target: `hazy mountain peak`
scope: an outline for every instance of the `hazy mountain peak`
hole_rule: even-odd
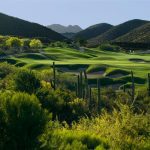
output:
[[[80,26],[76,25],[71,25],[65,26],[58,24],[54,24],[47,26],[47,27],[59,33],[77,33],[83,30],[82,29]]]

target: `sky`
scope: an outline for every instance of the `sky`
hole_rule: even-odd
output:
[[[84,28],[88,27],[88,26],[100,23],[109,23],[115,25],[122,23],[128,20],[135,19],[137,19],[150,20],[150,0],[0,0],[0,12],[26,20],[44,25],[56,24],[69,25],[78,25]]]

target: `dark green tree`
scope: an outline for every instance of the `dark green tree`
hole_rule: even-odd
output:
[[[34,95],[30,95],[23,93],[4,93],[0,95],[0,145],[0,149],[3,150],[28,150],[39,149],[39,144],[38,137],[44,132],[46,125],[50,119],[50,117],[46,111],[46,110],[42,109],[40,104],[38,100]]]

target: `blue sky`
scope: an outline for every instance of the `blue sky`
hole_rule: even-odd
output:
[[[46,25],[58,23],[58,24],[67,25],[71,24],[73,25],[77,24],[81,26],[83,28],[85,28],[91,25],[104,22],[110,23],[114,25],[124,22],[131,19],[141,19],[150,20],[150,0],[0,0],[0,12],[8,14],[17,17],[30,21]]]

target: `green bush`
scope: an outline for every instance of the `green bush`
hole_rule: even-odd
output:
[[[8,75],[15,72],[16,70],[17,69],[13,66],[6,63],[0,63],[0,78],[4,78]]]
[[[150,143],[149,145],[150,139],[149,131],[150,129],[150,125],[149,127],[150,122],[149,115],[147,114],[145,115],[141,113],[142,114],[134,114],[133,109],[134,111],[134,109],[126,105],[119,104],[117,109],[114,109],[112,113],[109,113],[105,111],[98,117],[96,117],[92,119],[91,118],[81,119],[79,123],[74,128],[77,130],[81,130],[84,132],[90,132],[97,135],[98,137],[105,138],[112,149],[124,150],[131,149],[141,150],[142,149],[149,149],[150,147]]]
[[[32,48],[34,49],[38,48],[42,48],[42,46],[43,46],[41,41],[37,39],[32,39],[34,40],[31,40],[29,45],[31,49]]]
[[[53,113],[53,119],[59,118],[58,119],[60,122],[65,121],[69,123],[69,124],[73,121],[75,121],[79,119],[80,117],[85,115],[88,114],[88,109],[85,100],[79,99],[75,99],[75,96],[69,91],[65,90],[61,90],[57,89],[58,90],[54,91],[51,89],[47,89],[47,87],[42,87],[44,88],[39,89],[36,94],[41,103],[43,108],[47,109],[48,111]]]
[[[120,47],[118,46],[113,45],[109,44],[104,44],[100,45],[100,47],[101,50],[112,51],[120,51]]]
[[[7,40],[6,41],[6,46],[10,47],[8,48],[13,48],[18,49],[22,47],[23,45],[23,41],[20,39],[16,37],[11,37]]]
[[[60,125],[54,128],[53,127],[53,132],[52,132],[48,130],[43,134],[41,140],[40,138],[41,143],[46,143],[45,145],[43,144],[43,149],[62,149],[64,150],[67,146],[69,149],[71,148],[76,150],[77,148],[82,150],[93,149],[97,148],[98,147],[102,147],[103,149],[107,149],[108,147],[107,143],[102,139],[97,136],[96,136],[92,134],[87,131],[77,130],[72,129],[74,128],[68,128],[67,125],[64,127]]]
[[[53,118],[55,119],[57,115],[62,114],[60,113],[62,109],[64,104],[64,100],[59,96],[55,93],[55,91],[47,89],[48,88],[42,88],[38,90],[36,94],[39,99],[40,103],[41,103],[43,108],[47,109],[48,111],[53,113]]]
[[[15,88],[17,91],[25,92],[31,94],[36,92],[39,87],[40,89],[41,83],[40,85],[40,81],[33,72],[34,71],[24,70],[20,70],[16,75],[14,80]]]
[[[49,116],[47,112],[41,108],[40,104],[37,98],[33,95],[31,96],[27,94],[21,93],[8,93],[8,92],[0,95],[0,149],[4,149],[8,150],[10,149],[14,150],[21,149],[19,150],[35,149],[39,148],[39,144],[38,137],[44,132],[46,124],[47,124],[49,120]]]
[[[59,41],[55,42],[51,42],[49,46],[52,47],[57,47],[66,48],[70,46],[65,42],[62,42]]]

